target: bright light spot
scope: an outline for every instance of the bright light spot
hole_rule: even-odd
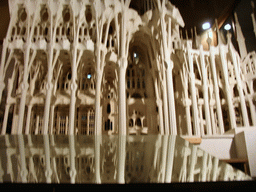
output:
[[[202,26],[203,30],[206,30],[210,28],[210,23],[208,22],[204,23]]]
[[[228,31],[229,30],[231,29],[231,25],[230,24],[226,24],[224,27],[224,29]]]
[[[137,58],[138,54],[137,56],[137,53],[134,53],[134,58]]]
[[[87,74],[87,79],[91,79],[91,74],[89,74],[91,73]]]

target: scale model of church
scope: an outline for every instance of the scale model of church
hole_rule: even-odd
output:
[[[217,46],[213,46],[209,37],[207,41],[209,45],[208,49],[203,49],[203,45],[197,40],[182,39],[179,29],[185,25],[178,9],[168,1],[163,0],[139,1],[144,10],[143,16],[136,9],[129,8],[131,0],[9,0],[10,22],[7,34],[3,44],[0,72],[0,101],[5,103],[1,126],[1,134],[32,134],[99,135],[103,134],[136,135],[163,134],[197,136],[222,134],[237,127],[249,128],[256,125],[255,97],[256,99],[256,52],[247,53],[243,36],[237,18],[236,29],[238,37],[239,53],[235,50],[229,34],[225,44],[220,41]]]

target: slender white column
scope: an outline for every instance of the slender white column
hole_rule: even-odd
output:
[[[242,114],[244,126],[249,127],[249,120],[247,110],[244,94],[242,84],[240,73],[240,67],[239,65],[235,54],[231,43],[231,37],[229,34],[228,40],[229,48],[229,52],[230,52],[233,63],[236,79],[237,83],[237,87],[239,94],[240,99],[240,103]]]
[[[203,81],[203,88],[204,102],[204,106],[206,125],[207,135],[212,135],[211,120],[210,115],[209,104],[208,87],[208,82],[207,71],[205,65],[205,61],[203,51],[203,47],[201,44],[200,49],[200,59],[201,69]]]
[[[212,180],[210,180],[214,182],[217,181],[218,173],[219,175],[218,171],[219,159],[215,157],[213,157],[213,165],[212,176]]]
[[[30,126],[31,116],[32,109],[33,105],[31,104],[28,105],[27,117],[26,121],[25,134],[28,135],[29,133]]]
[[[7,176],[9,173],[10,177],[10,181],[13,182],[14,182],[14,175],[12,165],[11,157],[12,153],[8,153],[10,152],[8,148],[6,151],[7,160],[6,164],[7,168]],[[5,135],[5,139],[8,140],[9,143],[9,135]],[[6,145],[9,146],[11,145]]]
[[[66,136],[68,133],[68,128],[69,120],[69,116],[66,116],[65,123],[65,132],[64,132]]]
[[[205,152],[203,152],[202,164],[201,173],[201,180],[202,182],[206,182],[207,167],[208,154]]]
[[[255,116],[256,118],[255,106],[254,105],[251,97],[249,97],[248,100],[249,105],[250,109],[251,117],[253,125],[254,126],[256,126],[256,120]]]
[[[169,136],[168,146],[167,163],[166,168],[165,179],[165,183],[171,183],[172,176],[173,164],[175,153],[175,148],[176,136],[172,135],[173,136]]]
[[[69,118],[69,129],[68,133],[69,135],[73,135],[74,134],[74,130],[75,114],[76,96],[77,85],[76,80],[77,70],[76,72],[77,67],[76,69],[77,52],[77,48],[74,46],[73,45],[72,64],[72,71],[71,88],[71,96],[70,101]]]
[[[127,61],[124,57],[121,61],[122,63],[119,69],[119,129],[118,146],[118,162],[117,181],[119,183],[125,183],[125,169],[126,143],[127,126],[126,119],[126,100],[125,87],[126,89],[125,82],[125,75],[126,71]]]
[[[121,61],[122,63],[126,63],[125,65],[121,64],[120,68],[119,69],[119,135],[125,135],[127,134],[126,111],[126,91],[125,80],[126,74],[125,76],[126,71],[127,61],[124,57]]]
[[[156,103],[158,108],[159,120],[159,132],[162,136],[164,133],[164,128],[163,115],[163,111],[162,107],[163,107],[162,101],[159,96],[159,90],[160,92],[158,85],[157,80],[156,78],[154,82],[154,86],[156,94]],[[155,75],[153,74],[154,76],[153,77],[155,78]]]
[[[164,69],[163,76],[163,90],[162,88],[163,95],[163,102],[164,118],[164,123],[165,131],[165,135],[169,135],[169,117],[168,104],[168,100],[166,88],[166,76],[165,71]]]
[[[168,102],[169,114],[170,132],[171,135],[177,135],[176,118],[175,100],[174,99],[173,81],[172,68],[173,70],[173,63],[171,60],[167,65],[167,86]]]
[[[70,175],[71,181],[69,181],[73,184],[75,184],[76,173],[77,173],[75,166],[75,159],[76,155],[75,144],[75,139],[74,137],[76,136],[72,135],[69,135],[69,141],[70,157]]]
[[[25,148],[24,144],[24,140],[23,135],[19,134],[21,135],[18,135],[18,143],[19,147],[20,159],[21,164],[20,165],[20,171],[21,181],[22,183],[26,183],[27,182],[27,178],[28,172],[26,166]]]
[[[222,68],[224,81],[225,85],[225,89],[227,100],[229,111],[229,115],[231,127],[231,129],[234,129],[236,126],[236,117],[235,115],[233,103],[231,93],[232,95],[232,90],[230,90],[229,81],[228,77],[229,77],[228,71],[228,67],[226,57],[226,50],[227,50],[225,46],[221,44],[219,46],[220,57],[221,59],[221,66]]]
[[[161,135],[164,135],[164,126],[163,117],[164,119],[163,114],[163,108],[162,110],[163,105],[161,100],[159,99],[157,102],[158,111],[159,115],[159,131]]]
[[[118,162],[117,179],[117,183],[122,184],[126,183],[125,182],[125,165],[126,149],[126,135],[119,135],[118,138]]]
[[[100,161],[101,163],[100,159],[101,155],[100,157],[100,147],[102,143],[102,135],[98,135],[96,133],[94,138],[95,140],[94,148],[95,156],[95,183],[97,184],[101,184],[100,166]]]
[[[51,179],[52,173],[50,161],[50,152],[49,139],[49,135],[43,135],[44,144],[45,160],[45,166],[46,164],[45,173],[46,181],[47,183],[51,183]]]
[[[38,134],[39,124],[39,118],[40,118],[38,114],[36,116],[36,121],[35,134],[36,136]]]
[[[83,51],[81,50],[79,51],[79,55],[77,58],[77,48],[75,44],[73,45],[72,64],[72,69],[71,86],[71,96],[70,101],[69,118],[69,129],[68,134],[73,136],[74,132],[75,119],[76,105],[76,99],[77,83],[77,67],[80,61],[81,57],[83,53]]]
[[[54,126],[54,119],[55,119],[54,115],[55,105],[53,105],[51,106],[50,115],[50,125],[49,123],[50,129],[49,134],[52,134],[53,132],[54,127],[55,129],[57,128],[55,127]]]
[[[217,126],[215,120],[215,116],[213,106],[211,103],[210,107],[211,121],[212,126],[213,130],[212,128],[212,134],[215,135],[216,135],[217,131],[216,127],[217,129]]]
[[[200,103],[198,106],[199,115],[200,123],[200,127],[201,135],[205,135],[205,133],[203,121],[203,119],[202,106]]]
[[[87,111],[87,135],[91,134],[90,133],[90,119],[89,121],[90,117],[90,111],[91,110]],[[97,135],[96,133],[95,135]]]
[[[46,87],[46,95],[45,104],[44,113],[43,128],[43,134],[48,134],[49,123],[49,119],[50,105],[52,92],[53,86],[50,79],[50,82],[47,82]],[[50,73],[52,72],[47,72]],[[48,76],[50,76],[49,74]]]
[[[95,134],[98,135],[102,134],[102,122],[101,109],[100,104],[101,106],[101,82],[102,78],[98,76],[101,76],[99,71],[98,70],[96,77],[96,83],[95,100]]]
[[[210,47],[210,61],[212,74],[214,87],[214,92],[216,105],[218,121],[219,126],[221,134],[225,133],[224,132],[223,116],[222,113],[221,104],[219,94],[219,88],[217,76],[215,61],[215,50],[213,46],[212,47],[210,41],[212,40],[208,39],[208,43]],[[216,127],[215,127],[212,129],[216,131]],[[214,134],[214,131],[213,132]]]
[[[58,50],[55,56],[54,61],[53,60],[53,46],[54,45],[50,44],[50,50],[48,54],[48,71],[47,76],[46,93],[45,103],[44,112],[43,129],[43,134],[48,134],[49,126],[49,120],[50,108],[52,95],[53,87],[52,79],[53,73],[53,67],[57,61],[57,59],[59,55],[59,51]]]
[[[183,64],[183,71],[180,73],[183,86],[183,91],[184,95],[183,99],[183,103],[185,107],[186,115],[187,132],[188,135],[191,136],[192,136],[192,131],[191,120],[191,116],[190,111],[191,101],[188,97],[188,83],[187,70],[186,72],[185,67]]]
[[[192,105],[193,123],[194,135],[199,136],[200,134],[200,129],[198,119],[198,114],[197,99],[196,94],[195,81],[195,77],[193,63],[193,56],[191,52],[191,45],[188,45],[187,50],[188,48],[188,58],[189,64],[188,62],[189,67],[190,79],[190,89],[192,101]]]
[[[22,90],[20,102],[19,111],[18,121],[17,134],[22,134],[23,123],[25,110],[26,97],[28,88],[29,86],[27,80],[28,82],[29,67],[32,63],[35,57],[36,51],[33,52],[33,55],[31,59],[30,58],[30,45],[27,45],[27,48],[25,49],[24,62],[23,80],[22,84],[21,85],[21,90]]]
[[[192,136],[192,131],[191,120],[190,109],[190,105],[188,103],[188,98],[184,100],[186,100],[185,108],[186,112],[186,118],[187,128],[187,132],[189,136]]]
[[[4,78],[5,74],[4,73],[6,54],[7,48],[7,42],[5,38],[3,42],[3,43],[1,59],[0,70],[0,104],[2,100],[2,93],[5,87]]]
[[[21,96],[19,110],[18,121],[17,134],[22,134],[23,124],[25,110],[26,94],[28,89],[28,85],[29,86],[27,82],[23,82],[21,86],[22,86],[22,94]]]
[[[6,133],[7,126],[8,120],[9,111],[10,107],[10,104],[6,104],[5,109],[4,118],[2,126],[1,135],[5,135]]]
[[[167,151],[168,141],[168,137],[170,136],[166,135],[163,135],[162,138],[162,142],[161,157],[161,163],[160,168],[162,169],[160,169],[158,174],[159,174],[158,178],[161,179],[157,182],[164,183],[166,175],[165,176],[166,172],[167,156]]]
[[[197,158],[197,146],[192,146],[192,150],[190,158],[189,172],[188,170],[189,173],[188,176],[188,182],[194,182],[194,174],[195,166]]]

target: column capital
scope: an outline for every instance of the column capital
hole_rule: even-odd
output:
[[[53,88],[53,84],[51,82],[47,82],[46,85],[46,90],[52,90]]]
[[[76,82],[71,82],[71,85],[70,86],[72,91],[76,91],[78,87]]]
[[[24,90],[28,90],[29,85],[28,84],[27,82],[22,82],[21,85],[21,89]]]

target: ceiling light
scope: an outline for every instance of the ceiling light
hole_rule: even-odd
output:
[[[228,31],[229,30],[231,29],[231,25],[230,24],[226,24],[224,27],[224,29]]]
[[[210,28],[210,23],[208,22],[204,23],[202,26],[203,30],[206,30]]]

